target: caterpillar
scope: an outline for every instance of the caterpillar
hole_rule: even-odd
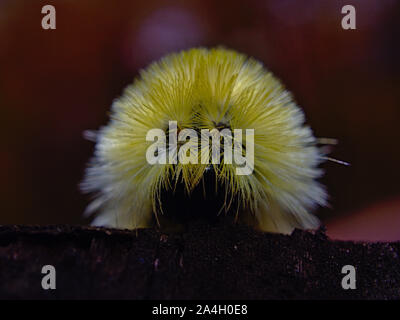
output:
[[[317,206],[326,206],[328,197],[324,186],[317,181],[323,172],[319,165],[329,158],[310,128],[306,126],[304,113],[278,79],[259,62],[233,50],[222,48],[195,48],[177,53],[170,54],[141,71],[139,76],[113,104],[109,123],[97,132],[87,131],[87,138],[96,142],[94,155],[88,164],[81,187],[83,193],[94,193],[94,199],[88,206],[84,214],[98,213],[93,221],[93,225],[133,229],[150,227],[159,224],[164,213],[165,205],[174,194],[178,193],[177,204],[172,211],[181,211],[178,204],[185,201],[190,205],[179,214],[187,217],[200,203],[191,201],[195,198],[206,202],[205,181],[215,187],[212,192],[223,200],[213,201],[207,210],[200,209],[200,214],[215,215],[232,212],[236,219],[263,231],[290,234],[294,228],[315,229],[321,223],[312,212]],[[243,134],[240,139],[233,135],[217,136],[217,142],[230,141],[231,145],[239,147],[235,155],[242,156],[252,148],[254,152],[249,174],[238,174],[238,170],[242,165],[227,157],[228,152],[220,145],[214,148],[191,144],[176,140],[186,129],[202,138],[203,131],[227,130],[232,132],[252,130],[253,135],[247,137]],[[166,133],[149,141],[149,132],[155,129]],[[205,163],[197,160],[203,155],[211,159],[216,154],[216,161]],[[149,148],[153,148],[156,162],[148,163]],[[171,154],[178,155],[178,161],[156,161],[168,158]],[[171,149],[171,137],[175,137],[175,144]],[[189,152],[189,162],[182,161]],[[171,122],[175,125],[172,136]]]

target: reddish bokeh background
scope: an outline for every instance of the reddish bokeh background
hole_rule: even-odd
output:
[[[331,195],[331,208],[321,208],[318,212],[332,238],[363,240],[400,240],[400,154],[399,150],[400,88],[400,2],[395,0],[362,0],[342,1],[333,0],[215,1],[206,0],[186,1],[144,1],[70,0],[44,1],[0,0],[0,87],[1,129],[0,169],[2,180],[0,187],[0,223],[48,224],[61,223],[85,224],[89,221],[82,218],[82,213],[89,200],[89,196],[81,195],[78,189],[85,165],[93,151],[93,144],[83,139],[82,132],[106,124],[111,103],[148,63],[170,52],[195,46],[213,46],[222,45],[241,51],[260,60],[286,84],[306,113],[307,120],[317,137],[336,137],[341,143],[333,149],[332,157],[351,162],[350,168],[329,162],[323,165],[327,172],[322,182],[326,184]],[[41,25],[41,7],[50,3],[56,7],[56,30],[42,30]],[[341,8],[347,4],[355,5],[357,30],[342,30],[341,25]]]

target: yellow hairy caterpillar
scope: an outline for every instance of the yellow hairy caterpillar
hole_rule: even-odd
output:
[[[326,205],[327,194],[323,186],[315,180],[324,172],[317,166],[327,158],[310,128],[304,125],[304,114],[278,80],[258,62],[234,51],[221,48],[208,50],[200,48],[169,55],[151,65],[141,73],[140,78],[126,88],[124,94],[113,103],[110,123],[96,133],[89,132],[89,138],[97,142],[94,156],[89,164],[81,187],[84,192],[93,192],[97,198],[87,207],[87,213],[100,211],[92,224],[132,229],[148,227],[158,222],[168,201],[175,195],[174,211],[180,211],[180,216],[187,216],[208,198],[204,186],[206,181],[215,187],[211,198],[217,194],[220,200],[212,202],[211,208],[199,208],[205,215],[233,211],[236,217],[264,231],[290,233],[294,228],[311,229],[319,227],[319,221],[311,212],[315,207]],[[179,205],[185,201],[190,204],[185,208]],[[252,159],[244,157],[253,150]],[[249,171],[240,172],[245,165]]]

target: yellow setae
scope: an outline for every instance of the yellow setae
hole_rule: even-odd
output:
[[[310,213],[317,206],[326,204],[327,195],[324,188],[315,180],[323,174],[318,165],[327,158],[318,146],[310,128],[304,125],[304,113],[293,100],[291,95],[273,75],[258,62],[234,51],[220,48],[210,50],[199,48],[168,55],[141,72],[140,78],[126,88],[124,94],[113,103],[110,123],[91,136],[97,143],[94,157],[89,164],[81,186],[83,191],[95,193],[96,198],[88,207],[87,212],[100,211],[93,224],[133,229],[151,226],[158,214],[162,214],[161,191],[174,189],[177,184],[182,184],[189,195],[201,181],[205,173],[212,168],[216,180],[223,188],[218,191],[225,194],[224,209],[228,211],[233,198],[237,199],[237,214],[263,231],[289,233],[295,228],[310,229],[318,227],[320,221]],[[236,163],[202,164],[150,164],[146,159],[146,152],[151,144],[145,137],[152,128],[167,129],[170,121],[176,121],[178,131],[188,128],[199,129],[254,129],[254,167],[250,175],[235,175]]]

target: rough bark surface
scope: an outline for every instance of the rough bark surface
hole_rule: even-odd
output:
[[[400,299],[400,243],[359,243],[328,240],[322,229],[314,233],[296,230],[289,236],[257,232],[247,227],[228,223],[211,225],[198,223],[191,225],[185,233],[165,235],[155,230],[128,231],[100,228],[69,226],[0,226],[0,298],[13,299],[95,298],[156,299]],[[56,290],[43,290],[41,286],[42,276],[41,270],[44,265],[53,265],[56,269]],[[341,285],[342,279],[345,275],[341,273],[342,267],[349,264],[356,267],[356,290],[344,290]]]

